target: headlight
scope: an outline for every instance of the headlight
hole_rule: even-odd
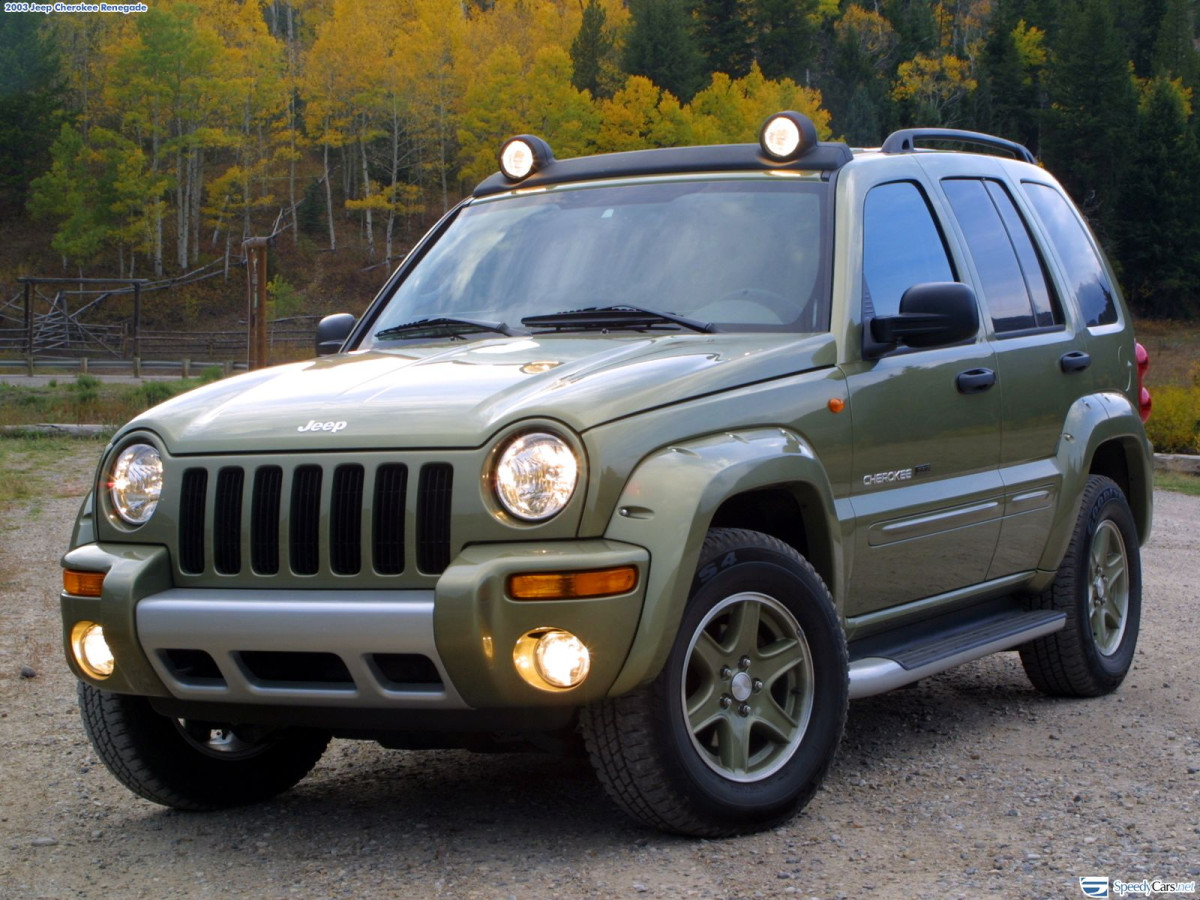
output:
[[[147,522],[154,513],[162,491],[163,467],[161,457],[156,448],[147,444],[137,443],[128,446],[117,456],[111,467],[108,484],[111,501],[115,510],[122,519],[131,525],[141,525]]]
[[[504,509],[516,517],[531,521],[540,521],[552,517],[564,508],[572,496],[578,476],[578,462],[572,449],[560,438],[553,434],[538,432],[520,436],[510,442],[500,455],[495,467],[493,482],[496,494]]]

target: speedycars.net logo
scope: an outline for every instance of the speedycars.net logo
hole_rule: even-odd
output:
[[[1084,895],[1091,898],[1107,898],[1114,896],[1193,894],[1197,893],[1197,882],[1174,882],[1157,879],[1153,880],[1145,879],[1139,882],[1126,882],[1099,876],[1085,876],[1079,878],[1079,886]]]

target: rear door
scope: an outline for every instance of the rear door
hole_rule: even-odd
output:
[[[1061,478],[1055,459],[1070,404],[1092,389],[1091,361],[1082,330],[1067,319],[1046,258],[1029,225],[1028,215],[999,161],[976,161],[968,166],[956,158],[926,161],[926,168],[938,170],[938,184],[953,214],[953,222],[966,248],[973,279],[985,313],[985,329],[994,348],[1001,415],[999,472],[1004,485],[1004,523],[988,579],[1033,570],[1041,556],[1058,501]]]

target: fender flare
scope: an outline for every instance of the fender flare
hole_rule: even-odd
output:
[[[1082,397],[1071,406],[1066,417],[1058,447],[1056,464],[1063,478],[1061,497],[1074,499],[1069,503],[1061,503],[1056,513],[1043,555],[1037,566],[1041,571],[1056,572],[1069,543],[1079,511],[1081,499],[1097,449],[1111,442],[1118,442],[1125,451],[1131,495],[1127,498],[1137,524],[1141,543],[1148,539],[1152,522],[1152,483],[1153,469],[1151,452],[1138,411],[1126,396],[1116,392],[1106,392]]]
[[[711,435],[662,448],[643,459],[628,479],[606,529],[605,538],[645,547],[651,554],[645,602],[630,652],[608,695],[623,694],[657,675],[669,654],[691,590],[702,545],[715,512],[727,498],[756,489],[793,485],[803,486],[808,497],[815,496],[827,533],[829,558],[817,567],[836,574],[842,571],[842,544],[830,481],[812,446],[798,434],[775,426]],[[839,594],[836,583],[828,585],[836,598]]]

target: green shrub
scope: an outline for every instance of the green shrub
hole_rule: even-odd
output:
[[[219,380],[223,377],[223,372],[221,367],[216,365],[206,367],[202,370],[199,376],[199,381],[202,385],[212,383]]]
[[[1191,387],[1169,386],[1158,387],[1152,391],[1153,409],[1146,427],[1147,433],[1156,451],[1168,453],[1200,454],[1200,385]]]
[[[77,411],[82,412],[94,406],[99,399],[101,383],[99,379],[87,374],[79,374],[71,387],[73,405]]]
[[[147,381],[137,387],[136,392],[138,402],[148,408],[159,404],[173,397],[179,392],[177,388],[166,382],[156,381]]]

